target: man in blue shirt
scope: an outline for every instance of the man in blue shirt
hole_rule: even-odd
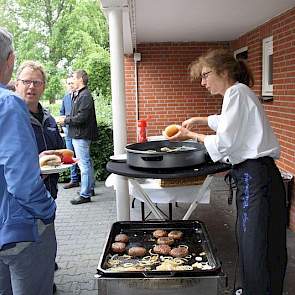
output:
[[[15,58],[12,45],[12,35],[0,26],[0,124],[1,128],[0,137],[0,256],[0,294],[10,294],[51,295],[53,291],[54,265],[56,253],[56,241],[54,223],[56,205],[46,188],[40,175],[39,159],[35,136],[30,123],[29,114],[26,104],[17,96],[6,88],[12,74]]]
[[[66,81],[66,84],[68,92],[63,98],[62,105],[60,111],[60,115],[64,116],[70,115],[72,109],[73,99],[73,90],[72,86],[73,86],[72,78],[73,77],[69,76]],[[79,185],[78,165],[73,165],[71,168],[71,173],[70,182],[64,185],[64,189],[69,189],[74,187],[78,187]],[[65,141],[67,149],[74,151],[73,142],[72,144],[72,139],[68,134],[68,125],[63,126],[63,128],[65,136]]]

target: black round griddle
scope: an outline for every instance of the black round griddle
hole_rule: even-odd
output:
[[[143,178],[152,178],[156,179],[158,178],[162,179],[181,178],[197,176],[201,176],[213,174],[226,171],[230,169],[231,165],[219,162],[215,163],[211,162],[206,162],[202,164],[194,166],[166,169],[151,169],[137,168],[129,166],[126,162],[121,162],[109,161],[106,167],[107,171],[116,174],[128,177]]]

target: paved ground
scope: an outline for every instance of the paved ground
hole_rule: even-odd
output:
[[[75,196],[78,189],[63,190],[60,184],[60,193],[57,201],[58,207],[56,223],[56,229],[58,244],[57,262],[59,266],[59,270],[55,274],[55,280],[58,290],[57,295],[76,294],[86,295],[98,294],[96,281],[94,277],[100,256],[109,230],[111,226],[116,220],[116,212],[115,195],[112,189],[104,187],[104,183],[97,183],[96,188],[97,195],[93,197],[91,203],[74,206],[69,203],[70,199]],[[221,177],[215,177],[212,187],[211,201],[209,205],[199,205],[190,218],[202,220],[206,225],[211,239],[218,250],[217,254],[221,261],[223,269],[228,276],[229,286],[225,294],[230,294],[229,290],[232,289],[235,270],[236,251],[234,231],[235,217],[235,213],[234,206],[228,206],[227,201],[228,191]],[[295,282],[294,278],[295,268],[295,233],[288,231],[288,242],[289,260],[286,277],[284,295],[295,295]],[[173,207],[173,219],[181,219],[188,207],[187,204],[180,203],[178,208]],[[140,203],[136,200],[134,209],[131,209],[132,220],[140,220]],[[161,205],[161,209],[168,211],[166,205]]]

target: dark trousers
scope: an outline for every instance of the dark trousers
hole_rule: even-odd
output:
[[[286,227],[287,217],[285,199],[285,191],[283,181],[281,175],[272,158],[267,157],[251,160],[247,160],[237,165],[234,165],[231,173],[237,185],[237,195],[236,199],[238,216],[238,235],[240,266],[240,272],[243,290],[243,295],[278,295],[282,294],[285,273],[287,261],[286,238]]]

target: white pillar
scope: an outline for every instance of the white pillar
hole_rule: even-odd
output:
[[[125,153],[125,147],[127,143],[126,122],[125,95],[124,59],[123,44],[123,28],[122,15],[123,13],[122,8],[110,8],[108,11],[109,28],[110,50],[111,72],[112,103],[114,152],[115,155]],[[130,202],[128,186],[128,181],[126,177],[118,176],[116,178],[116,187],[117,221],[126,221],[130,220]]]

